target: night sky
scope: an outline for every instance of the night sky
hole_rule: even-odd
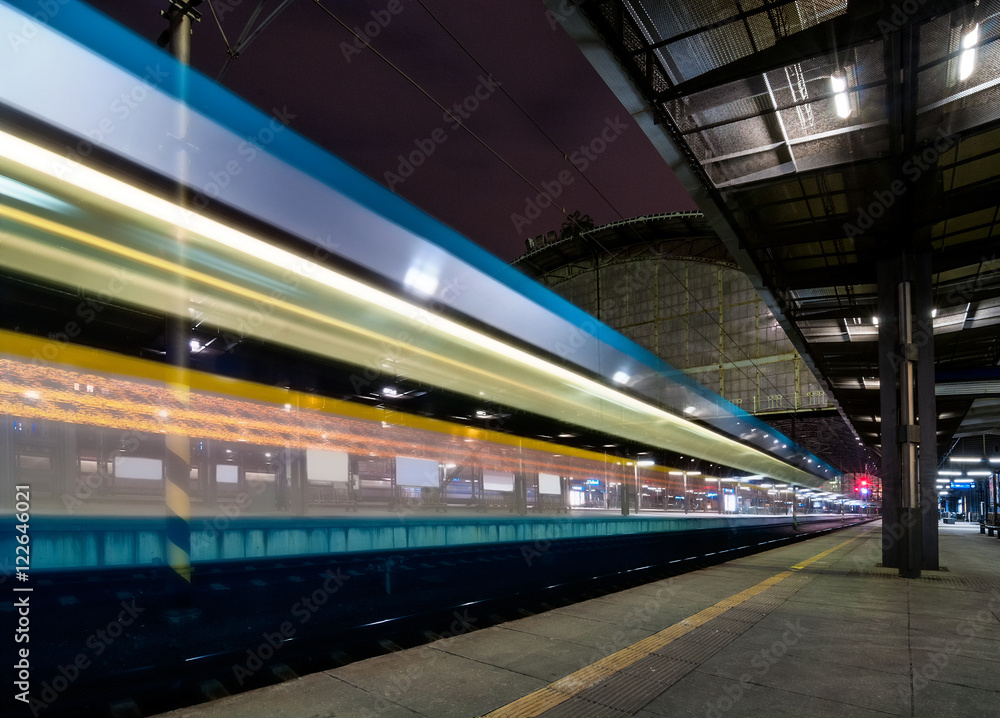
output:
[[[599,224],[652,213],[697,209],[636,124],[539,0],[376,0],[372,2],[320,0],[336,20],[311,0],[295,1],[228,67],[222,84],[265,111],[281,110],[293,117],[290,126],[508,262],[524,251],[524,238],[560,228],[569,213],[579,210]],[[89,0],[95,6],[152,41],[167,27],[159,12],[167,7],[166,0]],[[192,41],[192,65],[215,78],[227,60],[226,45],[206,1]],[[213,0],[229,42],[234,45],[257,0]],[[547,188],[557,205],[537,211],[533,198]],[[366,47],[343,25],[360,30],[373,47]],[[443,105],[461,120],[464,127],[443,112]],[[265,3],[263,16],[280,3]]]

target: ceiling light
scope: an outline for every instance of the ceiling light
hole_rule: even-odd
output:
[[[972,74],[975,63],[975,56],[976,52],[975,47],[978,43],[979,37],[979,25],[975,24],[969,32],[964,35],[961,42],[962,51],[959,61],[959,80],[965,80]]]
[[[616,371],[612,378],[612,381],[618,384],[627,384],[631,377],[626,373],[622,371]]]
[[[831,75],[831,86],[832,90],[835,94],[835,106],[838,117],[845,118],[850,116],[851,112],[849,99],[846,92],[847,86],[847,81],[843,76],[837,75]]]

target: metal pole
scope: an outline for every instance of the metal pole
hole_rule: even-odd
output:
[[[168,563],[174,573],[172,584],[178,598],[177,606],[182,616],[190,616],[191,590],[190,473],[191,463],[190,438],[184,433],[171,432],[168,427],[165,439],[166,449],[165,473],[166,533],[166,546]],[[179,64],[177,95],[180,100],[175,136],[178,140],[178,161],[181,179],[178,185],[178,204],[184,208],[187,203],[187,190],[185,181],[188,163],[185,146],[188,120],[186,105],[186,68],[189,63],[192,19],[199,15],[192,9],[192,3],[171,0],[171,5],[163,14],[169,24],[167,45]],[[187,375],[189,360],[189,345],[188,308],[186,302],[167,313],[166,330],[166,358],[169,365],[167,382],[176,403],[183,408],[188,405],[189,385]],[[180,261],[184,261],[186,238],[178,230],[176,252]]]
[[[898,284],[898,310],[899,342],[903,359],[899,371],[900,470],[902,482],[900,520],[902,533],[899,572],[902,578],[920,578],[922,558],[920,499],[918,480],[917,455],[918,430],[916,426],[915,393],[915,370],[916,348],[912,342],[911,282],[905,281]],[[888,416],[882,420],[892,420]]]
[[[684,488],[683,495],[684,512],[686,515],[689,511],[688,500],[688,488],[687,481],[688,475],[687,471],[683,471],[683,484]]]
[[[638,514],[641,506],[641,494],[639,478],[639,470],[638,461],[633,463],[634,469],[634,477],[636,501],[635,509],[635,513]]]

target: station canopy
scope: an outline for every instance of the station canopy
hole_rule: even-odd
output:
[[[998,392],[1000,351],[1000,242],[997,233],[1000,204],[1000,27],[997,2],[919,2],[728,0],[665,2],[648,0],[589,0],[580,12],[562,16],[564,25],[680,177],[817,376],[824,377],[843,414],[867,445],[880,443],[877,301],[877,261],[901,249],[931,252],[939,454],[946,454],[956,435],[998,430],[1000,415],[985,394]],[[965,417],[975,417],[975,426],[962,427]]]

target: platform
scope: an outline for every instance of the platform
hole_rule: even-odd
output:
[[[577,718],[689,716],[907,716],[996,715],[1000,695],[1000,550],[972,524],[941,526],[942,571],[925,572],[919,580],[904,580],[880,566],[882,523],[872,523],[485,629],[462,632],[476,621],[474,607],[455,624],[458,635],[262,689],[167,713],[161,718],[314,718],[411,717],[447,718],[536,716]]]

